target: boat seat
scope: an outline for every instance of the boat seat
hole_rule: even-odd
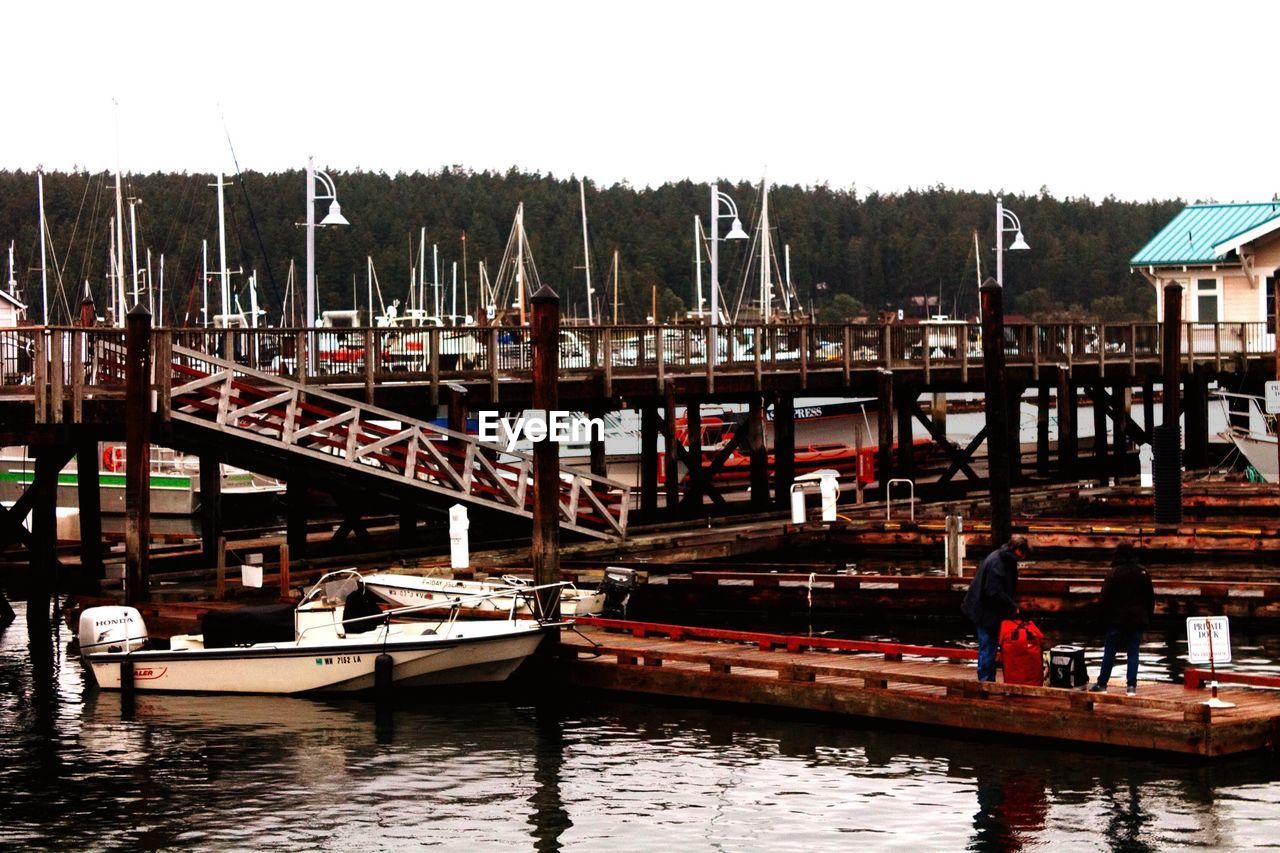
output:
[[[343,629],[346,634],[354,634],[363,633],[377,629],[381,624],[380,620],[366,617],[376,616],[382,613],[378,597],[361,582],[345,599],[343,613]]]

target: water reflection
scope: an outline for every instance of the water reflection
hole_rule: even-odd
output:
[[[852,846],[989,850],[1053,845],[1086,849],[1149,850],[1191,845],[1239,848],[1272,843],[1272,822],[1280,803],[1280,775],[1271,756],[1248,757],[1202,768],[1137,756],[1012,746],[999,739],[941,735],[844,719],[585,694],[538,697],[518,690],[405,695],[384,706],[359,698],[222,697],[138,694],[133,720],[121,720],[120,695],[85,688],[78,661],[63,659],[61,639],[29,648],[23,631],[0,635],[0,847],[275,849],[495,848],[524,850],[815,849]]]

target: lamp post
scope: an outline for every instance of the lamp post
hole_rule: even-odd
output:
[[[1003,287],[1003,237],[1006,232],[1015,234],[1014,240],[1008,248],[1012,251],[1021,251],[1030,249],[1023,236],[1020,220],[1014,213],[1003,206],[1001,197],[997,197],[996,204],[996,282]]]
[[[731,229],[724,239],[743,240],[749,237],[742,229],[736,205],[728,195],[718,190],[718,184],[712,183],[710,189],[711,211],[710,228],[711,314],[711,326],[718,325],[719,294],[718,261],[719,219],[724,218],[732,220]],[[721,213],[721,205],[726,205],[728,213]]]
[[[314,324],[316,317],[315,248],[315,202],[330,199],[329,213],[318,223],[319,226],[350,225],[349,221],[342,215],[340,206],[336,198],[336,190],[332,178],[323,171],[314,168],[314,158],[309,158],[307,166],[306,188],[306,316],[304,321],[306,326]],[[317,178],[325,190],[325,194],[317,194],[316,189]]]

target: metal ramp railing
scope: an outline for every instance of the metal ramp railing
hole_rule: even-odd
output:
[[[533,456],[505,450],[470,436],[245,367],[237,363],[191,349],[173,345],[170,358],[156,356],[161,415],[172,421],[219,432],[291,455],[302,456],[484,508],[532,518]],[[625,484],[571,468],[561,467],[559,504],[561,528],[604,539],[625,537],[630,492]]]

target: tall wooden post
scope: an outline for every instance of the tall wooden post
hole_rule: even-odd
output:
[[[149,601],[149,583],[150,505],[149,476],[151,404],[151,315],[140,302],[126,314],[126,403],[125,426],[126,436],[125,537],[126,553],[125,600],[129,604]]]
[[[913,415],[911,406],[918,396],[914,389],[910,389],[904,384],[895,390],[895,410],[897,423],[897,470],[903,477],[912,477],[914,472],[913,445]]]
[[[942,437],[946,437],[947,431],[947,419],[948,403],[946,394],[943,392],[935,392],[932,396],[931,417],[934,427],[935,434]]]
[[[765,423],[764,400],[758,395],[753,395],[749,402],[748,422],[745,426],[749,431],[746,439],[750,460],[751,504],[754,509],[766,509],[770,504],[768,457],[768,451],[765,439]]]
[[[794,398],[785,394],[778,397],[774,406],[774,448],[775,506],[781,510],[789,506],[791,489],[795,476],[795,435]]]
[[[893,439],[894,385],[892,371],[881,368],[879,372],[879,392],[877,426],[878,430],[878,450],[876,464],[876,477],[879,486],[887,497],[887,482],[894,476],[893,453],[892,455]]]
[[[77,490],[79,514],[81,564],[86,576],[100,581],[106,578],[102,556],[102,525],[101,510],[100,461],[98,443],[93,435],[81,435],[77,442]]]
[[[1036,457],[1036,474],[1042,477],[1049,474],[1049,458],[1050,386],[1041,380],[1037,389],[1037,434]]]
[[[548,436],[533,445],[533,513],[532,560],[536,585],[556,584],[560,579],[559,533],[560,527],[560,477],[559,448]],[[560,301],[558,295],[548,285],[544,285],[531,297],[532,379],[532,401],[534,409],[543,412],[548,421],[558,405]],[[552,621],[560,621],[560,596],[557,588],[539,590],[540,613]]]
[[[1008,388],[1006,402],[1008,414],[1006,423],[1008,437],[1010,481],[1011,486],[1023,483],[1022,462],[1021,421],[1021,406],[1022,396],[1025,389],[1021,386]]]
[[[1115,384],[1112,389],[1112,398],[1116,415],[1112,418],[1113,428],[1113,436],[1112,445],[1114,462],[1113,467],[1114,472],[1117,477],[1127,474],[1128,446],[1128,424],[1132,402],[1132,394],[1127,382]]]
[[[1208,413],[1208,381],[1204,372],[1198,369],[1193,373],[1188,373],[1184,380],[1183,417],[1185,425],[1185,451],[1183,460],[1185,467],[1189,470],[1205,469],[1209,466],[1208,444],[1209,440]]]
[[[219,455],[214,451],[208,450],[199,454],[200,507],[201,521],[202,561],[203,566],[212,566],[217,558],[217,538],[223,534],[221,494],[221,463]]]
[[[1162,361],[1163,371],[1163,416],[1161,426],[1154,430],[1153,455],[1153,468],[1155,492],[1154,505],[1154,519],[1157,525],[1178,525],[1182,517],[1182,484],[1181,480],[1182,456],[1180,415],[1181,411],[1181,394],[1182,286],[1174,281],[1165,285],[1163,294],[1164,304]]]
[[[657,482],[658,463],[657,444],[658,422],[656,410],[652,404],[645,403],[641,408],[641,465],[640,478],[642,511],[651,517],[656,513],[658,489]]]
[[[1152,431],[1155,425],[1154,410],[1154,377],[1149,374],[1143,379],[1142,391],[1143,427],[1148,437],[1148,444],[1151,444]]]
[[[1098,476],[1105,478],[1108,474],[1108,442],[1106,409],[1104,403],[1105,387],[1101,380],[1092,387],[1094,436],[1093,455],[1097,468]]]
[[[31,543],[29,552],[30,580],[27,597],[27,621],[33,638],[37,631],[47,635],[50,624],[51,604],[58,563],[57,558],[56,522],[57,480],[64,459],[54,447],[36,449],[33,481],[28,488],[34,491],[31,512]]]
[[[1181,351],[1182,329],[1181,312],[1183,287],[1174,280],[1164,285],[1164,306],[1162,356],[1163,379],[1162,424],[1177,426],[1181,413]]]
[[[984,377],[984,404],[988,427],[987,441],[991,514],[991,528],[992,546],[997,547],[1009,540],[1012,531],[1011,488],[1009,435],[1009,409],[1005,373],[1003,303],[1002,286],[989,277],[980,288],[982,315],[983,369]]]

